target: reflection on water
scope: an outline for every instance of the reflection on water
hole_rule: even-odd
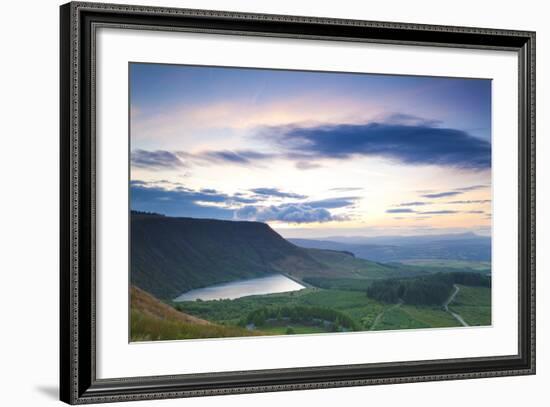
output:
[[[204,300],[227,299],[233,299],[246,296],[268,294],[286,292],[301,290],[305,287],[283,275],[278,274],[274,274],[269,276],[236,281],[228,283],[214,285],[185,292],[173,300],[176,301],[193,301],[199,299]]]

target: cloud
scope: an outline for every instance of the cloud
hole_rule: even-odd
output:
[[[419,212],[419,214],[426,215],[433,215],[448,214],[452,214],[459,213],[458,211],[452,210],[437,210],[435,211],[431,211]]]
[[[331,191],[342,192],[347,192],[360,191],[364,189],[363,187],[337,187],[336,188],[332,188],[328,189]]]
[[[413,165],[436,165],[475,170],[491,168],[491,146],[489,142],[472,136],[461,130],[435,127],[425,124],[414,124],[370,123],[357,125],[353,124],[325,125],[313,127],[287,126],[270,127],[264,135],[274,139],[280,147],[289,152],[298,152],[309,155],[313,159],[323,158],[344,159],[354,155],[378,156]]]
[[[482,210],[469,210],[471,211],[467,211],[464,213],[473,214],[481,214],[486,213]]]
[[[306,170],[320,168],[321,166],[322,165],[313,162],[305,161],[297,161],[295,165],[296,168],[302,170]]]
[[[274,156],[271,154],[267,154],[254,151],[250,150],[238,150],[234,151],[228,150],[221,150],[219,151],[209,151],[203,152],[197,155],[200,158],[214,161],[219,162],[226,162],[236,164],[248,164],[253,161],[262,160],[268,159]]]
[[[134,210],[146,211],[160,213],[171,216],[184,216],[204,218],[232,219],[235,208],[241,205],[252,204],[259,202],[259,200],[254,198],[240,195],[235,195],[225,194],[213,189],[202,189],[198,191],[181,186],[171,189],[160,187],[154,183],[149,183],[139,180],[131,180],[130,189],[131,208]]]
[[[323,208],[314,208],[305,204],[285,204],[277,206],[274,205],[265,207],[245,206],[235,212],[236,219],[258,221],[262,222],[277,221],[292,223],[300,223],[327,222],[332,220],[336,220],[329,211]]]
[[[304,199],[308,197],[306,196],[295,193],[289,192],[284,192],[277,188],[255,188],[250,190],[252,192],[258,195],[276,197],[283,198],[287,198]]]
[[[433,193],[421,195],[422,197],[427,198],[438,198],[452,196],[458,195],[463,193],[464,192],[454,191],[447,191],[445,192]]]
[[[344,197],[340,198],[332,198],[314,201],[295,203],[286,203],[278,205],[263,206],[255,205],[246,205],[235,211],[235,218],[243,220],[251,220],[264,222],[277,221],[292,223],[306,223],[336,221],[343,221],[349,218],[345,215],[333,215],[328,209],[342,208],[354,205],[357,197]]]
[[[465,192],[475,190],[481,189],[489,187],[489,185],[473,185],[471,186],[463,187],[459,188],[455,188],[455,191],[461,191]]]
[[[414,210],[410,208],[393,208],[395,209],[390,209],[386,210],[386,213],[396,214],[397,213],[414,213],[420,215],[433,215],[450,214],[459,213],[458,211],[452,210],[441,210],[427,211],[419,212]],[[424,218],[428,218],[428,216],[421,216]]]
[[[306,204],[311,207],[316,208],[323,208],[328,209],[341,208],[354,205],[355,201],[359,199],[359,197],[343,197],[339,198],[332,198],[315,201],[307,202]]]
[[[429,205],[429,203],[427,202],[418,201],[414,201],[412,202],[405,202],[398,205],[399,206],[418,206]]]
[[[261,205],[267,196],[279,195],[286,198],[305,197],[305,196],[291,193],[283,192],[276,188],[261,188],[253,189],[259,194],[252,197],[241,193],[226,194],[214,189],[206,188],[195,190],[180,185],[170,189],[140,180],[132,180],[131,184],[130,197],[132,210],[160,213],[170,216],[178,216],[202,218],[254,220],[262,222],[277,221],[292,223],[303,223],[337,221],[346,220],[346,215],[332,215],[328,209],[346,207],[354,204],[354,197],[348,197],[298,203],[286,203],[278,205],[265,206]]]
[[[220,206],[230,199],[230,197],[222,194],[206,194],[181,187],[176,189],[170,190],[155,186],[132,185],[130,191],[131,209],[134,210],[161,213],[170,216],[181,216],[203,218],[232,219],[234,210]]]
[[[425,126],[432,127],[442,124],[440,120],[431,120],[412,115],[400,113],[393,113],[380,120],[386,124],[399,125]]]
[[[458,200],[447,202],[445,203],[448,204],[464,204],[485,203],[489,203],[492,201],[489,199],[485,199],[487,200]]]
[[[412,213],[416,212],[412,209],[408,208],[397,208],[393,209],[388,209],[387,208],[386,213]]]
[[[173,152],[162,150],[150,151],[138,149],[131,152],[131,164],[135,167],[151,169],[155,170],[177,168],[184,166],[184,162]]]

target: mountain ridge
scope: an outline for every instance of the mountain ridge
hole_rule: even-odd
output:
[[[290,263],[295,271],[327,268],[313,258],[304,250],[285,240],[266,224],[258,222],[233,221],[176,217],[167,217],[162,215],[133,212],[131,216],[131,283],[160,298],[172,298],[185,291],[217,283],[222,283],[240,279],[257,277],[286,270]]]
[[[398,269],[394,266],[356,258],[351,251],[310,249],[299,247],[283,238],[265,223],[174,217],[145,213],[131,212],[131,260],[131,283],[160,299],[170,300],[186,291],[211,285],[264,276],[269,274],[278,273],[300,281],[310,277],[351,278],[375,279],[399,276],[409,273],[419,273],[418,268],[409,266]]]

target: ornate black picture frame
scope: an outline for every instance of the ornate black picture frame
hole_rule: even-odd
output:
[[[60,10],[61,34],[60,45],[61,155],[60,176],[61,190],[60,293],[60,390],[61,400],[71,404],[76,404],[228,394],[351,386],[535,374],[535,32],[520,31],[289,16],[73,2],[63,5]],[[96,377],[96,345],[95,226],[96,218],[95,195],[95,163],[97,159],[95,147],[95,30],[102,25],[136,30],[161,30],[354,42],[512,51],[518,53],[519,67],[519,172],[519,234],[518,238],[519,258],[517,269],[519,280],[519,348],[517,354],[507,356],[313,367],[159,376],[100,379]]]

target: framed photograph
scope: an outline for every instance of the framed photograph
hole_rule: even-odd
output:
[[[87,3],[61,5],[61,400],[75,404],[516,375],[535,374],[535,36],[534,32]]]

